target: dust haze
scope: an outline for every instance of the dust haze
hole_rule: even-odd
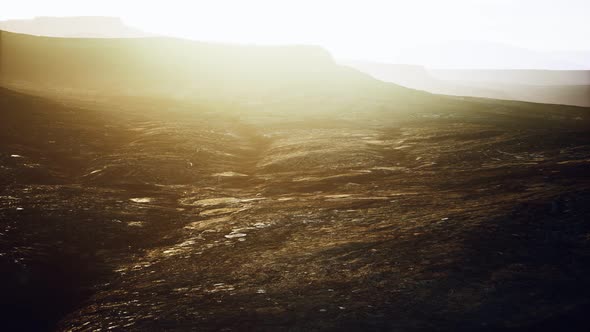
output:
[[[341,59],[322,46],[302,44],[262,45],[199,41],[147,32],[115,18],[102,16],[46,17],[0,21],[0,269],[0,330],[15,331],[523,331],[586,331],[590,306],[590,102],[588,66],[572,69],[538,68],[456,68],[404,63]]]

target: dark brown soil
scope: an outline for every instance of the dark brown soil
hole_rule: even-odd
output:
[[[3,89],[0,93],[0,279],[2,330],[103,330],[260,330],[264,331],[355,330],[394,331],[443,330],[453,331],[498,330],[531,331],[586,330],[590,305],[590,110],[584,109],[538,106],[528,104],[471,100],[471,108],[405,115],[377,113],[355,118],[316,114],[312,119],[303,115],[220,111],[200,105],[168,101],[109,100],[56,102]]]

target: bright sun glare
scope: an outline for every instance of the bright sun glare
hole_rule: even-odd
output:
[[[378,61],[391,59],[402,49],[454,40],[473,40],[494,41],[532,49],[563,50],[590,48],[586,40],[590,27],[586,22],[585,14],[590,11],[590,3],[586,0],[564,0],[569,3],[556,8],[555,3],[549,0],[525,0],[521,1],[497,0],[366,0],[362,1],[302,0],[259,0],[237,1],[228,0],[200,1],[169,0],[165,1],[76,1],[68,0],[46,1],[23,0],[14,3],[0,14],[0,19],[21,18],[37,16],[52,16],[99,15],[120,17],[128,24],[153,33],[199,40],[241,43],[270,44],[312,44],[324,46],[337,57],[344,58],[372,59]],[[560,24],[546,24],[557,20]]]

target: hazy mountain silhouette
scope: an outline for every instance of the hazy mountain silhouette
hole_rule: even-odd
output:
[[[418,46],[411,48],[402,49],[392,61],[396,63],[414,64],[432,68],[480,69],[558,69],[577,70],[590,68],[590,50],[554,51],[536,51],[524,48],[495,42],[479,41],[450,41],[444,43]],[[31,19],[17,19],[0,21],[0,30],[40,36],[59,37],[110,38],[126,38],[154,36],[131,26],[126,25],[120,18],[101,16],[53,17],[44,16]]]
[[[430,75],[424,67],[419,65],[390,64],[361,61],[341,61],[342,64],[355,68],[369,74],[374,77],[381,80],[391,82],[415,89],[430,91],[434,92],[444,87],[444,82],[442,82]]]
[[[577,70],[590,68],[587,60],[581,61],[585,52],[542,52],[495,42],[477,41],[453,41],[434,45],[425,45],[401,50],[394,60],[397,63],[417,64],[432,68],[461,69],[556,69]]]
[[[63,37],[80,37],[103,38],[125,38],[144,37],[152,35],[127,25],[120,18],[114,17],[92,16],[79,16],[77,17],[36,17],[32,19],[19,19],[0,21],[0,29],[11,32],[42,36]]]
[[[153,94],[212,98],[221,97],[230,97],[254,99],[262,95],[275,99],[287,96],[314,95],[324,97],[332,95],[346,96],[381,93],[385,88],[387,94],[397,93],[411,95],[417,92],[392,84],[386,85],[361,72],[336,64],[329,53],[317,46],[250,46],[208,43],[172,38],[159,37],[124,39],[82,39],[43,37],[3,32],[2,39],[1,79],[5,85],[24,85],[28,87],[47,90],[66,89],[84,91],[95,91],[114,94],[140,95]]]
[[[442,69],[428,69],[415,65],[388,64],[357,61],[344,61],[345,64],[369,74],[378,79],[411,88],[439,94],[525,101],[582,106],[590,106],[590,71],[527,70],[494,70]]]
[[[462,81],[457,83],[438,78],[432,75],[428,69],[418,65],[392,64],[367,62],[361,61],[345,61],[341,63],[357,69],[385,82],[390,82],[414,89],[440,94],[467,96],[486,96],[498,91],[486,91],[485,88],[469,87],[461,85]],[[496,98],[502,99],[502,96],[496,95]],[[469,89],[470,93],[465,92]]]
[[[544,103],[563,104],[582,106],[590,106],[590,70],[428,70],[433,76],[450,84],[465,87],[459,93],[471,96],[529,101]]]
[[[483,82],[509,84],[550,86],[573,85],[590,85],[590,70],[543,70],[505,69],[501,70],[471,69],[429,69],[428,72],[433,76],[439,79],[449,81]]]

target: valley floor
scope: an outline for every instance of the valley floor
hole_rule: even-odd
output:
[[[587,134],[589,111],[582,109],[587,118],[530,120],[511,117],[501,110],[476,112],[477,116],[465,118],[456,114],[425,114],[402,121],[359,121],[324,119],[261,122],[239,115],[223,115],[190,109],[170,110],[121,106],[117,108],[64,105],[2,89],[0,129],[0,257],[3,324],[11,330],[56,330],[79,331],[112,330],[291,330],[295,331],[324,330],[531,330],[585,330],[590,302],[590,138]]]

